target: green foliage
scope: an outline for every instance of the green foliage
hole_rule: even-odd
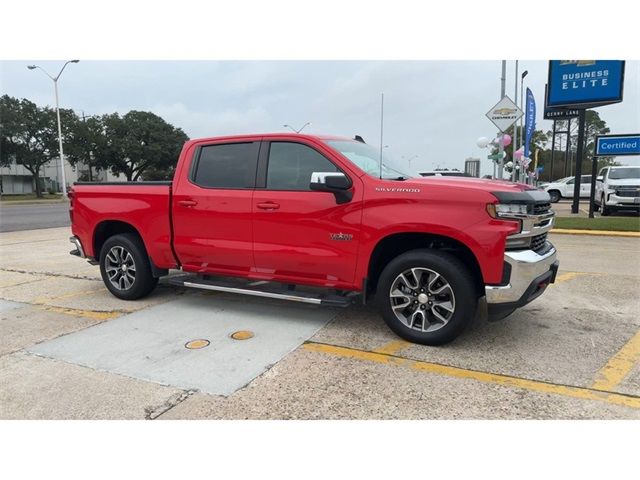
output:
[[[91,116],[87,118],[76,117],[64,123],[66,133],[65,138],[65,157],[71,165],[76,166],[80,163],[89,167],[87,173],[80,176],[79,181],[93,181],[93,173],[100,170],[108,167],[108,162],[104,159],[97,156],[106,149],[106,140],[103,116]]]
[[[33,175],[37,197],[42,197],[42,187],[39,176],[41,168],[58,155],[58,147],[57,126],[55,110],[47,107],[41,108],[34,103],[26,99],[19,100],[4,94],[0,99],[0,126],[1,134],[0,157],[3,164],[9,164],[14,157],[18,164],[22,165]],[[70,111],[64,111],[65,118],[74,114]]]
[[[181,149],[188,137],[182,130],[169,124],[160,117],[150,112],[131,111],[121,117],[118,113],[103,116],[103,122],[105,141],[96,152],[100,165],[108,166],[115,175],[124,174],[128,181],[136,181],[147,171],[155,176],[165,176],[174,168]]]

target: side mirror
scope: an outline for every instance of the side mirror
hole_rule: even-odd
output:
[[[328,192],[333,193],[336,199],[336,203],[340,204],[348,202],[352,199],[353,194],[349,190],[352,185],[351,180],[343,172],[313,172],[311,176],[310,185],[310,190],[317,191]]]
[[[598,181],[602,182],[603,180],[603,176],[597,176],[596,179],[596,181]]]

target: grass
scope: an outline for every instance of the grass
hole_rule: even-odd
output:
[[[37,198],[35,193],[30,194],[22,194],[12,195],[2,194],[2,202],[22,201],[29,200],[57,200],[62,199],[62,194],[53,194],[43,193],[43,197],[40,199]]]
[[[584,218],[556,217],[555,228],[562,229],[599,230],[616,231],[627,231],[640,232],[640,217],[636,216],[630,216],[626,217],[614,217]]]

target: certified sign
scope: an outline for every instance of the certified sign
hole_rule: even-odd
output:
[[[633,155],[640,155],[640,134],[624,134],[620,135],[616,135],[596,136],[596,143],[595,156],[610,156]]]
[[[523,112],[518,107],[508,96],[504,96],[486,115],[502,133],[505,131],[519,119],[523,116]]]

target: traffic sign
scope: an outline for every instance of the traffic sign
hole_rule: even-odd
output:
[[[640,155],[640,134],[621,134],[619,135],[605,135],[596,137],[596,141],[595,156],[612,156],[635,155]]]
[[[486,115],[502,133],[504,132],[518,120],[523,116],[523,112],[518,107],[508,96],[504,96]]]

